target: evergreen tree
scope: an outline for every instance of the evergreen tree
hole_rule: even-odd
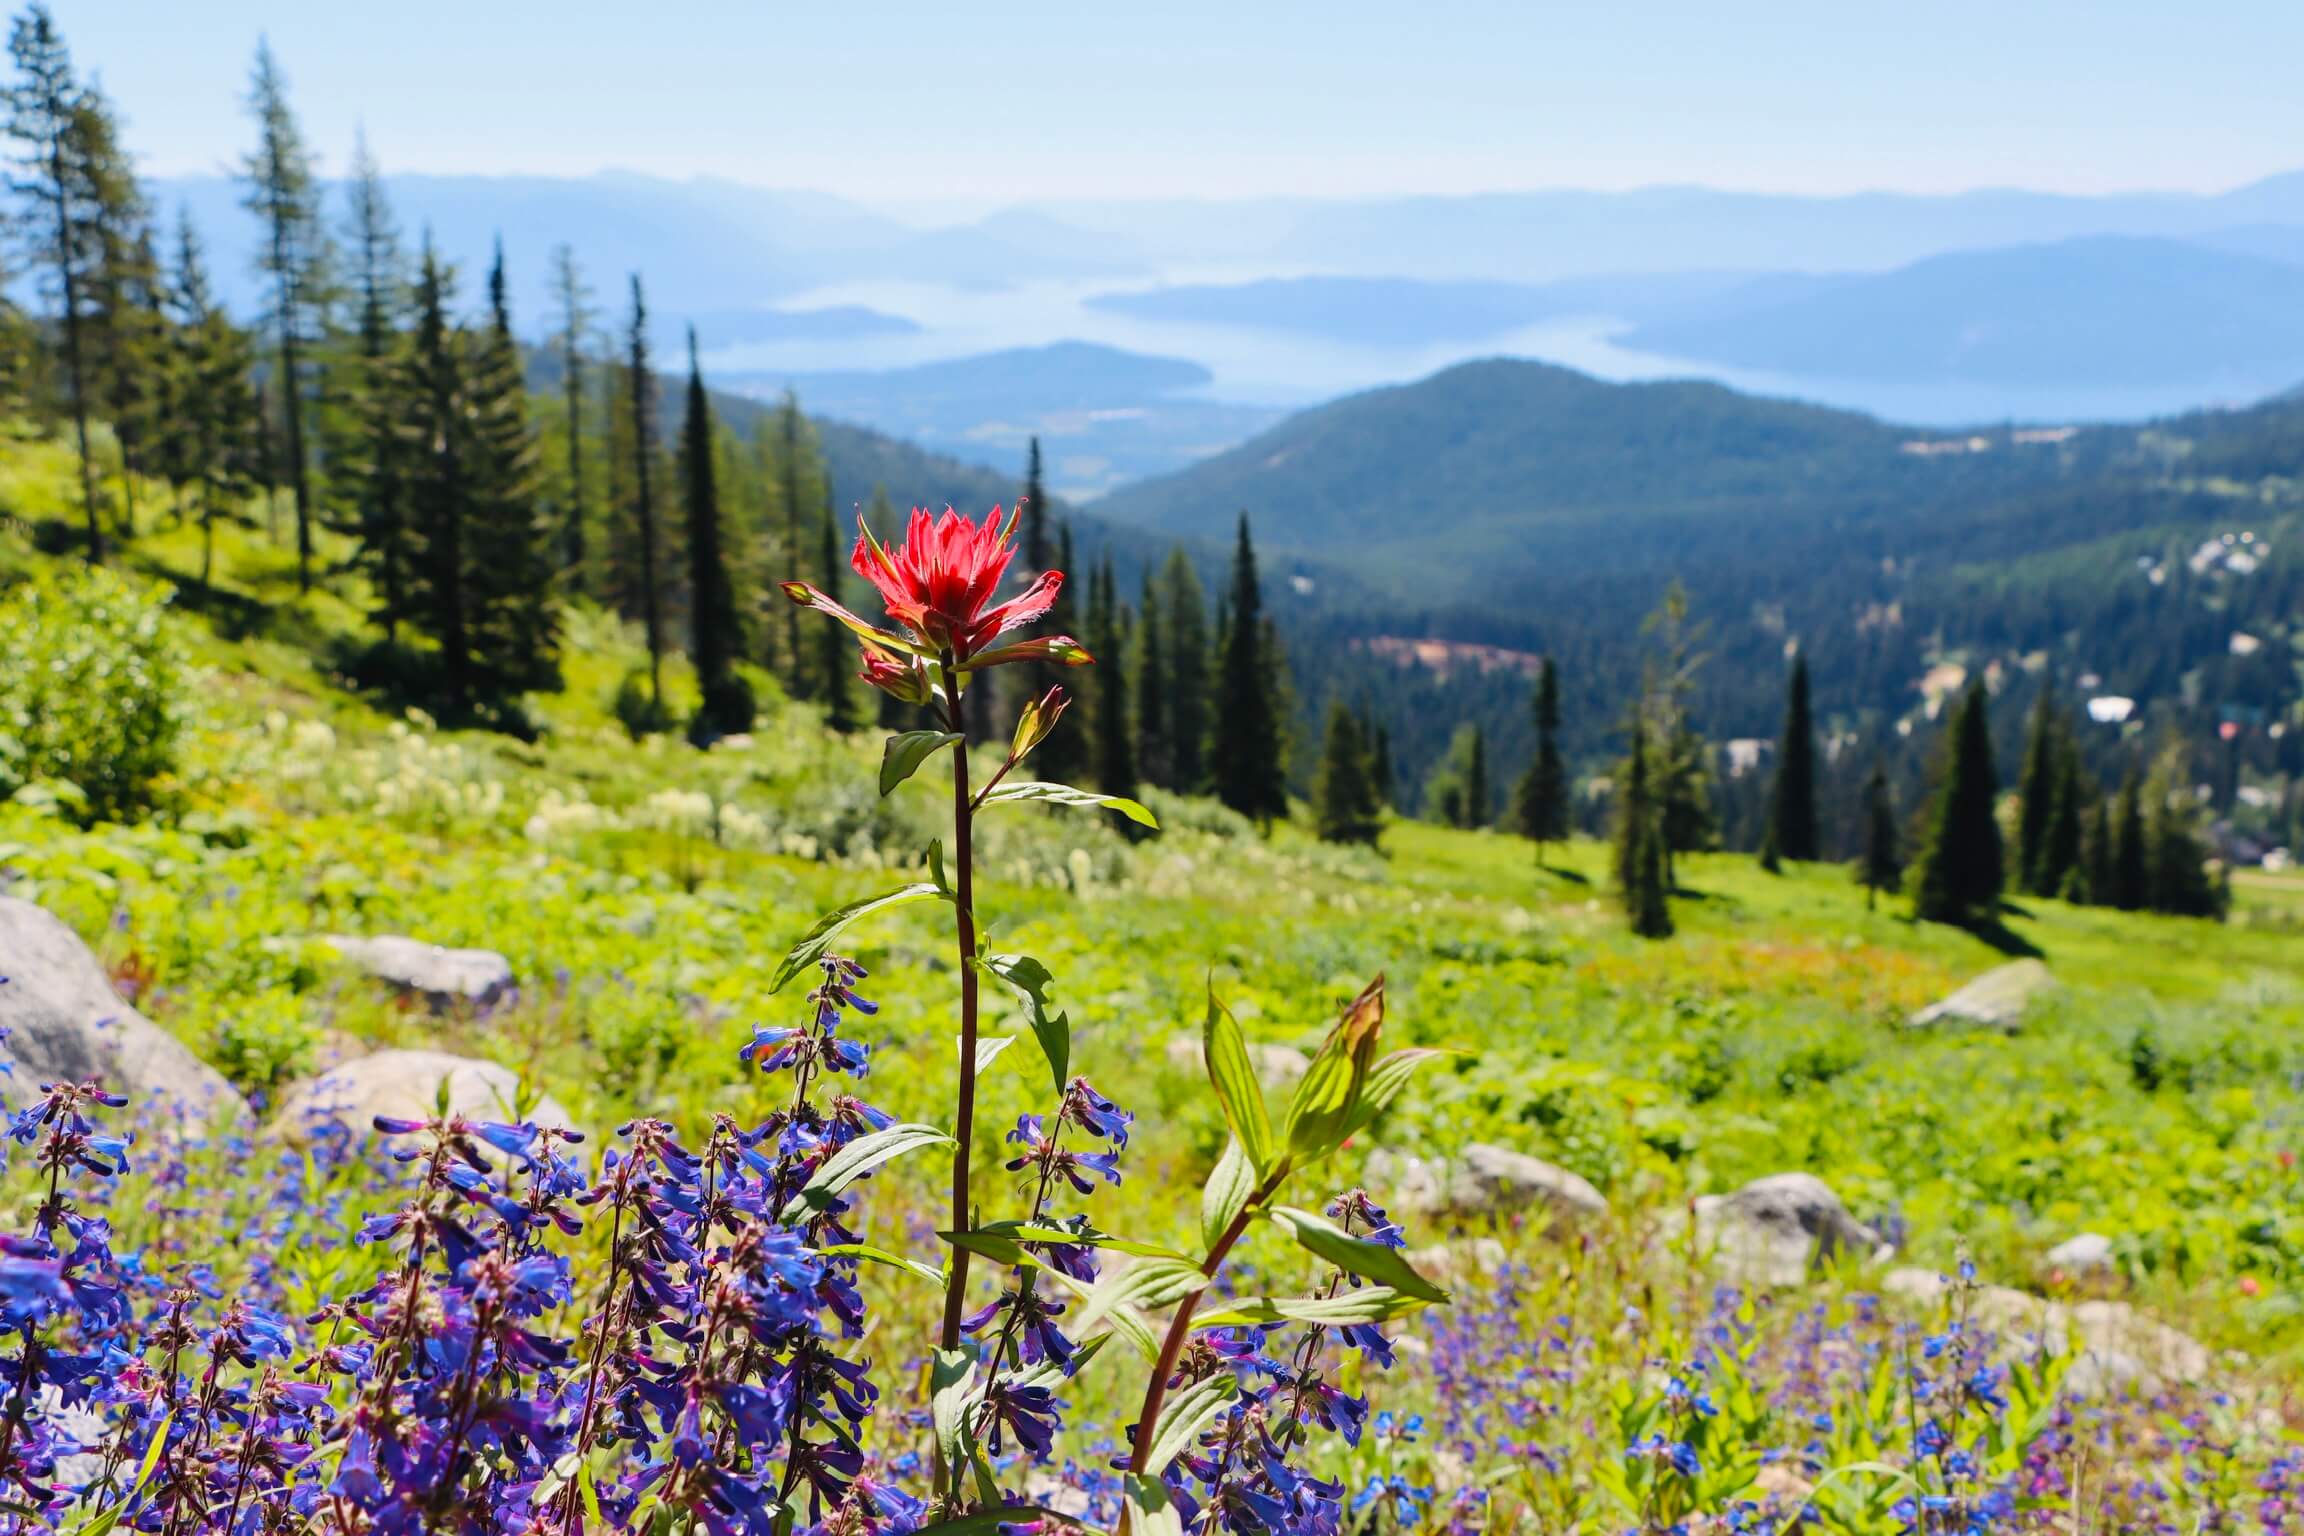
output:
[[[346,473],[331,475],[332,490],[350,493],[343,521],[356,542],[355,565],[367,573],[376,600],[371,617],[383,627],[388,643],[396,641],[401,623],[409,617],[409,574],[415,559],[401,479],[400,435],[394,414],[397,401],[388,387],[407,299],[406,278],[397,229],[377,165],[363,136],[357,138],[348,190],[350,206],[344,236],[350,253],[353,296],[357,308],[354,347],[344,366],[345,380],[336,392],[351,400],[353,421],[337,451]]]
[[[1461,825],[1467,829],[1478,830],[1489,825],[1492,809],[1485,732],[1476,722],[1472,727],[1464,774],[1463,817]]]
[[[2119,790],[2117,816],[2112,838],[2112,866],[2107,904],[2124,911],[2142,910],[2148,903],[2150,866],[2141,788],[2136,770],[2131,766]]]
[[[1179,545],[1170,551],[1157,579],[1166,653],[1166,722],[1169,747],[1170,787],[1181,793],[1198,793],[1206,786],[1209,733],[1208,687],[1211,647],[1205,598],[1201,582],[1187,552]]]
[[[18,226],[28,234],[31,259],[52,285],[62,339],[67,397],[76,435],[88,560],[92,564],[102,561],[103,543],[94,464],[90,446],[89,287],[99,256],[90,209],[96,195],[77,110],[82,96],[65,43],[46,4],[35,3],[13,23],[9,48],[18,74],[7,94],[7,132],[22,148],[10,189],[35,207]]]
[[[2085,882],[2082,846],[2085,809],[2096,796],[2069,732],[2059,730],[2054,769],[2053,803],[2041,848],[2036,888],[2040,894],[2070,898],[2079,893]]]
[[[592,293],[581,272],[571,246],[562,243],[554,252],[554,293],[559,305],[558,336],[566,414],[567,480],[566,504],[562,510],[561,556],[571,589],[581,594],[585,589],[587,495],[583,446],[587,346],[595,316],[591,306]]]
[[[1021,574],[1024,580],[1029,581],[1048,568],[1053,549],[1048,535],[1049,507],[1043,483],[1041,446],[1036,434],[1029,439],[1026,478],[1021,498],[1023,502],[1023,552],[1025,569]]]
[[[1247,515],[1240,514],[1232,586],[1226,613],[1212,734],[1211,773],[1217,798],[1235,811],[1265,825],[1287,814],[1284,750],[1272,657]]]
[[[652,476],[656,451],[655,381],[649,354],[646,310],[641,279],[636,272],[630,278],[631,306],[627,343],[627,376],[631,454],[632,527],[637,550],[639,597],[648,656],[651,709],[660,720],[663,714],[661,663],[663,646],[660,585],[656,567],[658,543]]]
[[[1867,910],[1873,910],[1879,891],[1893,889],[1901,875],[1896,822],[1889,782],[1884,764],[1876,762],[1865,789],[1865,816],[1866,836],[1860,875],[1867,892]]]
[[[1995,815],[1996,779],[1989,736],[1988,697],[1980,679],[1971,684],[1953,720],[1946,742],[1941,778],[1919,862],[1914,914],[1923,920],[1961,924],[1990,924],[1997,921],[2004,876],[2001,837]]]
[[[1805,654],[1797,654],[1789,678],[1786,708],[1769,813],[1767,844],[1777,856],[1797,861],[1813,861],[1821,856],[1816,807],[1816,774],[1814,732],[1811,718],[1809,673]]]
[[[2095,905],[2115,905],[2118,886],[2117,836],[2113,824],[2109,799],[2098,798],[2087,824],[2084,899]]]
[[[452,279],[426,240],[419,266],[413,331],[396,380],[397,416],[405,447],[410,519],[419,557],[410,572],[409,617],[437,644],[443,692],[460,707],[470,696],[472,638],[465,581],[469,563],[465,528],[476,492],[467,450],[469,390],[463,351],[449,317]]]
[[[1136,754],[1138,768],[1146,781],[1167,788],[1175,788],[1167,723],[1168,687],[1167,672],[1168,662],[1161,620],[1161,604],[1152,572],[1147,568],[1141,582],[1134,653]]]
[[[314,505],[305,435],[306,356],[324,330],[329,294],[331,252],[321,219],[320,192],[313,159],[287,100],[287,82],[265,41],[259,42],[248,105],[258,124],[258,148],[243,162],[244,206],[262,222],[264,233],[256,264],[268,283],[267,314],[274,335],[288,477],[294,500],[300,590],[310,590]]]
[[[2060,882],[2061,872],[2052,868],[2047,849],[2055,816],[2063,748],[2055,719],[2053,689],[2044,685],[2030,714],[2019,791],[2017,869],[2023,889],[2033,894],[2053,896]]]
[[[1615,863],[1619,897],[1635,934],[1652,938],[1669,936],[1674,930],[1669,910],[1669,883],[1665,863],[1660,808],[1652,775],[1647,725],[1635,718],[1629,755],[1621,774],[1616,809]]]
[[[1378,722],[1362,733],[1369,750],[1368,777],[1374,802],[1380,814],[1394,810],[1397,805],[1394,758],[1388,726]]]
[[[816,625],[820,650],[816,693],[828,726],[836,732],[847,733],[859,725],[853,678],[856,663],[853,644],[840,625]],[[824,487],[825,505],[820,525],[819,566],[822,591],[838,592],[843,568],[837,519],[831,501],[833,490],[827,473]],[[965,698],[980,692],[989,701],[991,674],[976,674]]]
[[[1535,753],[1515,795],[1516,830],[1536,844],[1539,866],[1544,862],[1546,844],[1565,841],[1568,834],[1568,783],[1559,745],[1560,709],[1558,676],[1554,661],[1548,656],[1541,662],[1532,702],[1536,739]]]
[[[722,516],[716,480],[716,452],[709,398],[702,379],[694,326],[687,330],[690,376],[681,438],[690,587],[691,652],[701,691],[701,705],[691,727],[691,738],[701,744],[750,729],[756,709],[751,690],[734,668],[743,643],[724,544]]]
[[[471,355],[469,421],[473,492],[466,543],[472,565],[466,582],[476,674],[485,704],[495,708],[523,691],[558,688],[559,613],[552,597],[551,533],[542,516],[538,443],[529,419],[525,366],[511,323],[503,252],[499,241],[489,275],[489,320],[466,343]]]
[[[1377,844],[1382,825],[1378,801],[1368,775],[1369,749],[1357,721],[1340,699],[1331,704],[1325,728],[1320,761],[1313,782],[1313,804],[1316,834],[1325,842]]]
[[[1092,754],[1093,714],[1097,683],[1075,676],[1066,683],[1068,691],[1080,694],[1079,705],[1089,724],[1089,729],[1062,729],[1052,732],[1035,751],[1032,758],[1037,775],[1044,780],[1069,784],[1082,783],[1096,768]],[[1056,568],[1067,576],[1041,632],[1050,634],[1073,633],[1077,608],[1074,585],[1078,578],[1074,563],[1073,535],[1069,523],[1057,527]],[[1091,644],[1087,647],[1099,669],[1107,658]],[[1034,684],[1044,692],[1045,681]]]
[[[783,513],[782,549],[786,569],[804,569],[806,545],[802,536],[806,510],[814,504],[806,490],[807,426],[794,392],[786,390],[778,416],[777,438],[779,447],[780,501]],[[804,700],[813,696],[814,670],[808,665],[798,605],[786,604],[784,672],[788,694]]]
[[[215,527],[254,489],[262,443],[252,379],[253,353],[247,336],[214,301],[196,229],[187,211],[180,216],[175,261],[170,283],[177,351],[173,372],[169,473],[193,491],[202,539],[201,585],[212,582]]]
[[[163,309],[161,274],[146,200],[119,135],[117,121],[108,102],[92,84],[83,88],[73,110],[73,131],[88,190],[89,237],[96,256],[88,281],[87,368],[120,452],[120,535],[131,539],[136,531],[135,480],[161,427],[161,359],[167,322]]]
[[[1114,570],[1109,555],[1091,577],[1088,615],[1090,652],[1097,658],[1089,680],[1094,692],[1090,726],[1094,749],[1095,787],[1104,794],[1133,797],[1139,785],[1129,710],[1129,691],[1122,629],[1124,618],[1117,596]]]
[[[2178,916],[2221,917],[2225,907],[2225,894],[2209,874],[2207,849],[2195,826],[2197,799],[2190,786],[2185,749],[2181,742],[2171,741],[2159,756],[2145,790],[2147,869],[2146,874],[2147,904],[2151,911]]]

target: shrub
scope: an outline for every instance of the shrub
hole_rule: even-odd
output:
[[[12,794],[29,783],[72,787],[60,797],[84,821],[132,821],[160,804],[175,770],[184,717],[184,672],[165,615],[171,589],[133,583],[99,567],[62,577],[40,576],[0,598],[0,794]]]

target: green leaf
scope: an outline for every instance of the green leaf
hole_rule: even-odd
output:
[[[576,1470],[576,1477],[588,1520],[592,1523],[592,1528],[607,1529],[599,1501],[595,1478],[588,1461],[579,1458]]]
[[[1171,1501],[1167,1487],[1160,1478],[1141,1476],[1131,1472],[1123,1478],[1123,1499],[1117,1536],[1182,1536],[1181,1518]]]
[[[1273,1219],[1291,1233],[1302,1247],[1354,1275],[1430,1303],[1448,1303],[1449,1294],[1417,1273],[1398,1249],[1352,1235],[1322,1215],[1282,1206],[1272,1211]]]
[[[1080,1245],[1139,1256],[1193,1263],[1189,1257],[1164,1246],[1117,1236],[1090,1226],[1078,1230],[1068,1227],[1032,1224],[1017,1220],[1001,1220],[964,1232],[939,1234],[945,1241],[984,1252],[974,1244],[978,1240],[1001,1239],[1016,1242]]]
[[[1239,1298],[1216,1312],[1195,1314],[1193,1327],[1241,1326],[1296,1321],[1331,1327],[1388,1320],[1430,1305],[1421,1297],[1407,1296],[1388,1287],[1371,1285],[1329,1297],[1274,1298],[1268,1297]]]
[[[899,1123],[848,1142],[820,1167],[807,1185],[783,1207],[782,1217],[789,1221],[809,1209],[822,1210],[855,1179],[907,1151],[933,1144],[950,1144],[953,1138],[933,1127],[914,1123]]]
[[[971,1351],[963,1348],[935,1351],[931,1366],[931,1413],[933,1429],[946,1467],[955,1469],[967,1459],[963,1449],[968,1408],[973,1398],[977,1363]]]
[[[787,955],[775,974],[770,987],[771,994],[781,990],[794,976],[817,965],[830,950],[833,941],[850,925],[862,917],[899,905],[945,895],[945,890],[936,883],[913,883],[844,906],[824,915]]]
[[[1204,1060],[1224,1118],[1257,1173],[1266,1173],[1272,1168],[1274,1145],[1262,1089],[1250,1060],[1241,1030],[1215,993],[1211,981],[1204,1033]]]
[[[1204,1189],[1201,1210],[1201,1230],[1205,1248],[1213,1251],[1234,1219],[1245,1207],[1255,1192],[1257,1176],[1237,1137],[1229,1140]]]
[[[960,733],[915,729],[887,737],[879,774],[879,792],[884,797],[915,774],[922,764],[939,749],[965,740]]]
[[[1136,1470],[1149,1477],[1159,1478],[1176,1457],[1189,1447],[1203,1428],[1220,1413],[1237,1391],[1236,1379],[1227,1371],[1201,1380],[1169,1399],[1150,1450],[1147,1465]]]
[[[1003,1051],[1020,1037],[1015,1035],[981,1036],[977,1039],[974,1068],[977,1073],[982,1073]],[[959,1042],[956,1037],[956,1054]]]
[[[1069,1079],[1070,1029],[1067,1014],[1050,1012],[1047,993],[1054,979],[1045,965],[1030,956],[1001,954],[980,957],[980,966],[1016,994],[1025,1007],[1027,1019],[1049,1065],[1056,1094],[1062,1096]]]
[[[946,1277],[944,1271],[935,1266],[864,1243],[845,1243],[824,1246],[815,1250],[820,1256],[831,1258],[852,1258],[900,1269],[937,1285],[944,1284]]]
[[[1344,1135],[1347,1139],[1364,1129],[1405,1089],[1417,1071],[1428,1062],[1456,1053],[1440,1049],[1418,1047],[1393,1052],[1371,1064],[1363,1084],[1361,1097],[1347,1123]]]
[[[930,871],[932,883],[937,893],[945,899],[957,902],[956,893],[947,876],[942,840],[931,840],[926,851],[925,859]]]
[[[1036,802],[1082,807],[1104,806],[1145,827],[1157,829],[1157,820],[1150,810],[1135,800],[1085,791],[1063,784],[1035,781],[1003,784],[984,797],[985,804]]]
[[[97,1513],[75,1530],[72,1536],[104,1536],[116,1527],[150,1477],[166,1446],[173,1415],[172,1411],[163,1415],[155,1429],[134,1479],[117,1501]]]
[[[1122,1305],[1157,1309],[1176,1302],[1186,1295],[1204,1288],[1210,1282],[1199,1266],[1186,1259],[1153,1257],[1141,1260],[1099,1281],[1090,1291],[1076,1322],[1083,1331],[1104,1317],[1113,1307]]]

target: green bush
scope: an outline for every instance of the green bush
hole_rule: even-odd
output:
[[[175,769],[184,716],[185,681],[178,648],[164,616],[171,589],[134,583],[101,568],[33,579],[0,596],[0,797],[31,785],[51,786],[74,815],[86,822],[134,820],[162,802]]]

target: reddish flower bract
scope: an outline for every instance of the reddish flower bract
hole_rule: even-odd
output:
[[[964,662],[1001,635],[1044,616],[1053,605],[1063,580],[1061,571],[1042,571],[1024,593],[987,610],[1013,559],[1017,516],[995,506],[979,525],[948,508],[938,518],[917,507],[911,513],[904,542],[892,551],[879,543],[861,521],[851,563],[854,570],[877,589],[892,619],[935,650],[947,650]]]

